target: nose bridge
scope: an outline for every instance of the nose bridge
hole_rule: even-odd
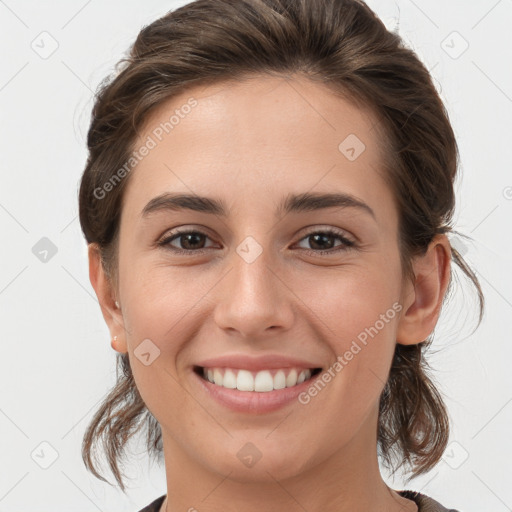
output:
[[[262,332],[271,327],[287,327],[291,321],[292,316],[290,303],[287,298],[286,288],[277,276],[278,272],[276,259],[269,248],[261,246],[253,237],[247,237],[238,246],[231,256],[229,265],[231,270],[226,277],[222,294],[215,316],[219,326],[223,328],[234,328],[243,334],[253,336],[258,332]]]
[[[256,303],[258,298],[262,298],[271,299],[271,297],[265,297],[271,292],[274,296],[277,292],[274,273],[270,269],[275,263],[275,259],[268,247],[263,248],[260,244],[249,237],[236,248],[236,256],[233,254],[233,274],[232,278],[234,282],[233,290],[235,294],[240,293],[242,298],[246,297]]]

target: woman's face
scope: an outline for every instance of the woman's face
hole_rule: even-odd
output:
[[[398,243],[398,215],[391,191],[382,179],[382,149],[375,118],[306,79],[255,78],[247,82],[192,88],[153,111],[135,147],[141,156],[124,193],[119,246],[119,284],[117,299],[121,304],[120,320],[125,326],[116,349],[128,352],[136,384],[145,403],[162,427],[165,448],[175,460],[245,481],[281,479],[307,471],[339,452],[338,465],[351,461],[357,452],[374,455],[379,398],[387,378],[397,338],[400,314],[414,298],[402,285]],[[208,382],[193,370],[198,366],[209,367],[216,378],[226,376],[226,387]],[[299,372],[308,368],[323,368],[313,379],[294,386],[293,368]],[[308,198],[326,194],[347,195],[346,203]],[[193,196],[173,207],[164,194]],[[259,389],[275,384],[275,391],[246,391],[255,381]]]

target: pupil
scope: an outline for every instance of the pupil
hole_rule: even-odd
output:
[[[313,247],[316,243],[317,245],[317,239],[327,239],[331,238],[331,235],[317,234],[312,236],[311,238],[313,238],[314,242],[312,245]],[[321,243],[319,248],[321,249],[325,249],[325,245],[324,247]]]
[[[201,236],[203,235],[195,233],[197,234],[187,234],[182,236],[188,241],[184,244],[182,244],[186,247],[187,245],[191,246],[190,245],[188,242],[189,239],[192,238],[192,248],[196,248],[195,245],[196,242],[197,244],[198,238],[203,237]],[[195,238],[195,243],[194,241]]]

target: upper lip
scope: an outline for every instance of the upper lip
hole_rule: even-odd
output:
[[[268,354],[257,356],[250,356],[243,354],[231,354],[207,359],[197,363],[197,366],[212,368],[217,367],[219,368],[224,367],[238,369],[244,369],[252,371],[257,371],[269,369],[290,368],[302,368],[306,369],[321,368],[321,365],[301,359],[289,357],[277,354]]]

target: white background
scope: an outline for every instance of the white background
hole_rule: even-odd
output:
[[[127,495],[90,475],[81,462],[80,445],[85,428],[98,404],[114,382],[115,355],[88,276],[86,248],[77,217],[77,189],[86,158],[85,141],[94,90],[134,40],[140,28],[185,2],[165,1],[44,1],[0,0],[0,39],[2,55],[0,70],[0,229],[2,236],[0,271],[0,510],[37,511],[136,511],[166,492],[164,468],[149,464],[141,443],[126,472],[133,478]],[[512,211],[511,126],[512,104],[512,1],[372,0],[369,4],[392,30],[399,22],[399,32],[430,69],[447,108],[459,142],[462,175],[457,184],[457,210],[454,227],[474,240],[466,245],[466,259],[477,272],[487,299],[486,317],[475,333],[477,310],[474,292],[461,277],[453,300],[436,329],[435,353],[429,359],[447,403],[453,424],[451,443],[442,462],[430,473],[412,481],[406,487],[426,493],[445,505],[466,512],[512,510],[512,393],[510,363],[512,356],[510,321],[512,317],[511,229]],[[58,42],[58,49],[45,60],[32,49],[45,30]],[[45,264],[34,255],[31,248],[44,236],[57,247],[57,253]],[[50,443],[59,457],[45,470],[30,455],[36,450],[42,463],[53,451],[41,442]],[[399,478],[387,481],[396,489],[405,488]],[[464,39],[470,47],[457,58],[452,58],[463,49]]]

